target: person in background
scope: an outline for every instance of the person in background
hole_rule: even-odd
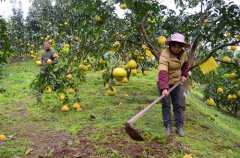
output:
[[[45,67],[52,64],[57,64],[58,62],[57,54],[51,50],[50,46],[51,46],[49,41],[45,41],[44,44],[44,51],[42,53],[41,58],[42,66]],[[50,63],[46,62],[49,60],[47,59],[51,59],[52,62],[48,62]]]
[[[163,50],[160,56],[159,62],[158,75],[158,80],[157,84],[160,96],[161,95],[165,97],[161,100],[163,121],[165,128],[165,133],[168,137],[172,131],[172,123],[171,106],[172,102],[174,115],[176,126],[176,132],[181,136],[185,136],[183,129],[184,120],[183,117],[183,108],[181,98],[182,92],[180,83],[176,88],[169,92],[169,89],[180,82],[186,82],[188,75],[188,60],[187,55],[184,48],[189,48],[190,44],[186,43],[183,35],[178,33],[174,33],[176,34],[172,34],[170,40],[166,41],[165,45],[168,45],[169,47]]]

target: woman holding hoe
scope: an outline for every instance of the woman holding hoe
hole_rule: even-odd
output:
[[[176,34],[172,34],[170,40],[166,41],[165,45],[168,45],[169,47],[163,50],[160,56],[159,62],[158,75],[158,80],[157,84],[160,95],[165,97],[161,100],[163,120],[165,128],[165,133],[168,137],[172,131],[172,124],[171,105],[172,102],[174,115],[176,126],[176,132],[181,136],[185,136],[183,129],[183,123],[184,125],[183,116],[183,108],[181,98],[181,94],[182,92],[180,83],[175,89],[173,89],[170,93],[168,89],[180,82],[186,82],[188,75],[188,61],[186,51],[185,53],[184,48],[189,48],[190,44],[186,43],[183,35],[178,33],[174,33]]]

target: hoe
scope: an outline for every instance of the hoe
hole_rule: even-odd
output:
[[[163,96],[161,96],[159,97],[151,103],[145,108],[138,113],[125,123],[125,129],[128,134],[133,140],[138,141],[144,141],[143,137],[140,135],[138,131],[133,128],[132,127],[132,126],[136,121],[138,119],[144,115],[149,109],[163,98]],[[170,92],[177,87],[180,83],[179,81],[179,83],[170,88],[169,91]]]

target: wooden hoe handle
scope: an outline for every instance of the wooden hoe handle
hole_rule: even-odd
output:
[[[161,96],[159,97],[151,103],[145,108],[138,113],[134,116],[128,121],[127,120],[127,124],[131,126],[135,121],[136,123],[136,120],[143,116],[149,109],[163,98],[163,96]],[[179,83],[170,88],[169,91],[170,92],[178,86],[181,82],[179,82]]]

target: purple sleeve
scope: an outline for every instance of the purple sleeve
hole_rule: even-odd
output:
[[[158,75],[159,81],[159,85],[161,90],[168,89],[169,89],[169,79],[168,72],[161,70]]]
[[[182,71],[181,76],[189,77],[188,76],[188,62],[186,62],[188,61],[184,62],[181,69]]]

